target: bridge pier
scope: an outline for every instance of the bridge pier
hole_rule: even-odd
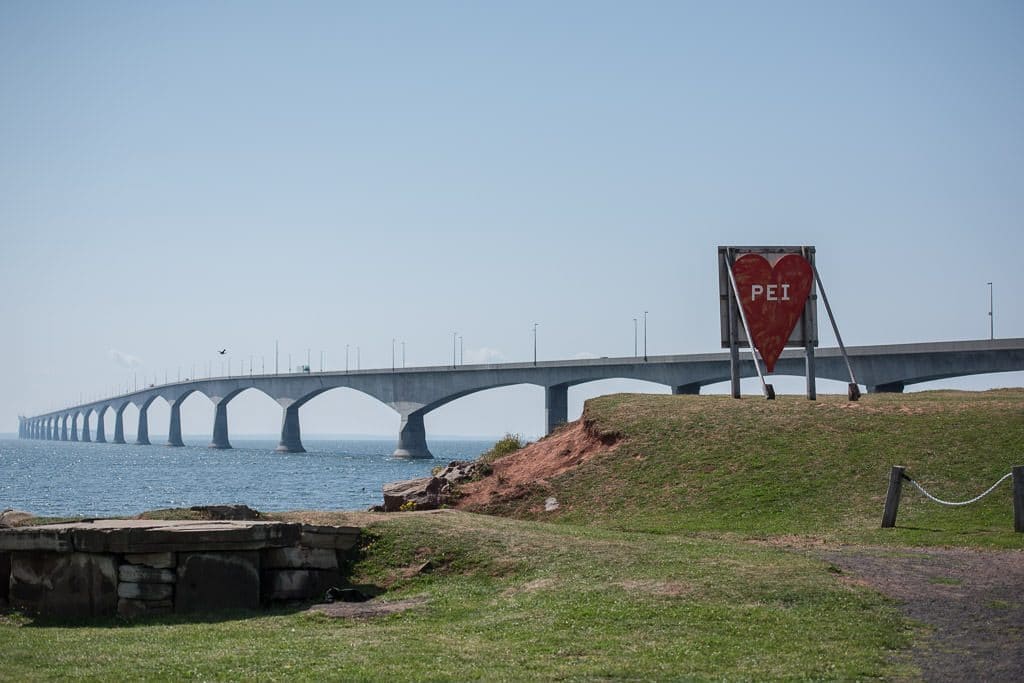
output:
[[[227,406],[228,400],[222,399],[215,404],[216,408],[212,440],[208,447],[215,449],[232,449],[228,435]]]
[[[47,420],[46,425],[46,436],[47,440],[53,440],[53,424],[52,420]]]
[[[700,395],[701,384],[685,384],[687,385],[672,386],[671,391],[672,395]]]
[[[554,429],[567,422],[568,410],[568,384],[561,384],[552,386],[545,387],[546,433],[550,434]]]
[[[905,383],[901,381],[897,381],[895,382],[886,383],[867,387],[869,392],[870,393],[903,393],[905,387]]]
[[[139,409],[138,426],[135,445],[151,445],[148,429],[148,404],[143,406]]]
[[[60,421],[61,428],[60,441],[68,441],[69,437],[68,428],[68,415],[63,415]]]
[[[301,433],[299,415],[299,408],[301,404],[293,403],[285,404],[281,401],[278,402],[282,404],[283,409],[282,424],[279,445],[275,448],[276,452],[299,453],[306,452],[301,441]]]
[[[113,443],[116,444],[125,444],[123,420],[123,413],[128,404],[124,404],[115,411],[115,429]]]
[[[87,410],[83,415],[83,423],[81,437],[81,442],[91,442],[90,432],[91,433],[90,423],[89,425],[91,412]]]
[[[77,414],[72,414],[70,418],[71,420],[71,424],[70,441],[75,442],[79,442],[77,423]]]
[[[170,408],[170,420],[168,434],[168,441],[166,445],[170,447],[184,447],[181,431],[181,427],[180,408],[183,398],[171,402]]]
[[[97,421],[95,443],[106,443],[105,431],[104,416],[106,409],[105,407],[104,410],[97,413]]]
[[[398,458],[422,459],[433,458],[426,443],[423,413],[418,411],[414,411],[410,413],[402,413],[402,418],[398,442],[396,449],[392,455]]]

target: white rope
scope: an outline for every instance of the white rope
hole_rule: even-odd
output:
[[[907,479],[923,494],[928,498],[937,503],[948,506],[964,506],[979,501],[990,493],[1004,481],[1012,476],[1012,471],[1002,477],[988,489],[984,492],[972,499],[960,502],[955,502],[945,501],[937,498],[924,489],[918,482],[908,476]]]

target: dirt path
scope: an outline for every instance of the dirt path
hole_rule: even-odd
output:
[[[1024,551],[978,551],[955,549],[845,548],[814,551],[851,579],[868,585],[899,601],[901,610],[908,618],[927,625],[929,631],[914,648],[912,655],[927,681],[1024,681]]]

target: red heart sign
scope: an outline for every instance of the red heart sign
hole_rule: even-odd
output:
[[[772,372],[776,362],[802,313],[813,282],[813,271],[807,260],[798,254],[787,254],[777,261],[773,268],[763,256],[756,254],[745,254],[734,262],[732,268],[743,311],[750,329],[751,341],[763,357],[768,373]]]

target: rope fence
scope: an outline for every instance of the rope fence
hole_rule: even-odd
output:
[[[889,528],[894,527],[902,490],[902,483],[905,479],[912,484],[927,498],[940,505],[957,507],[971,504],[979,501],[994,491],[1003,481],[1012,478],[1013,482],[1013,493],[1014,525],[1015,531],[1024,533],[1024,466],[1014,466],[1010,472],[1004,475],[985,491],[971,499],[962,501],[949,501],[943,500],[931,494],[919,483],[907,474],[904,466],[893,466],[890,472],[889,482],[883,514],[882,528]]]

